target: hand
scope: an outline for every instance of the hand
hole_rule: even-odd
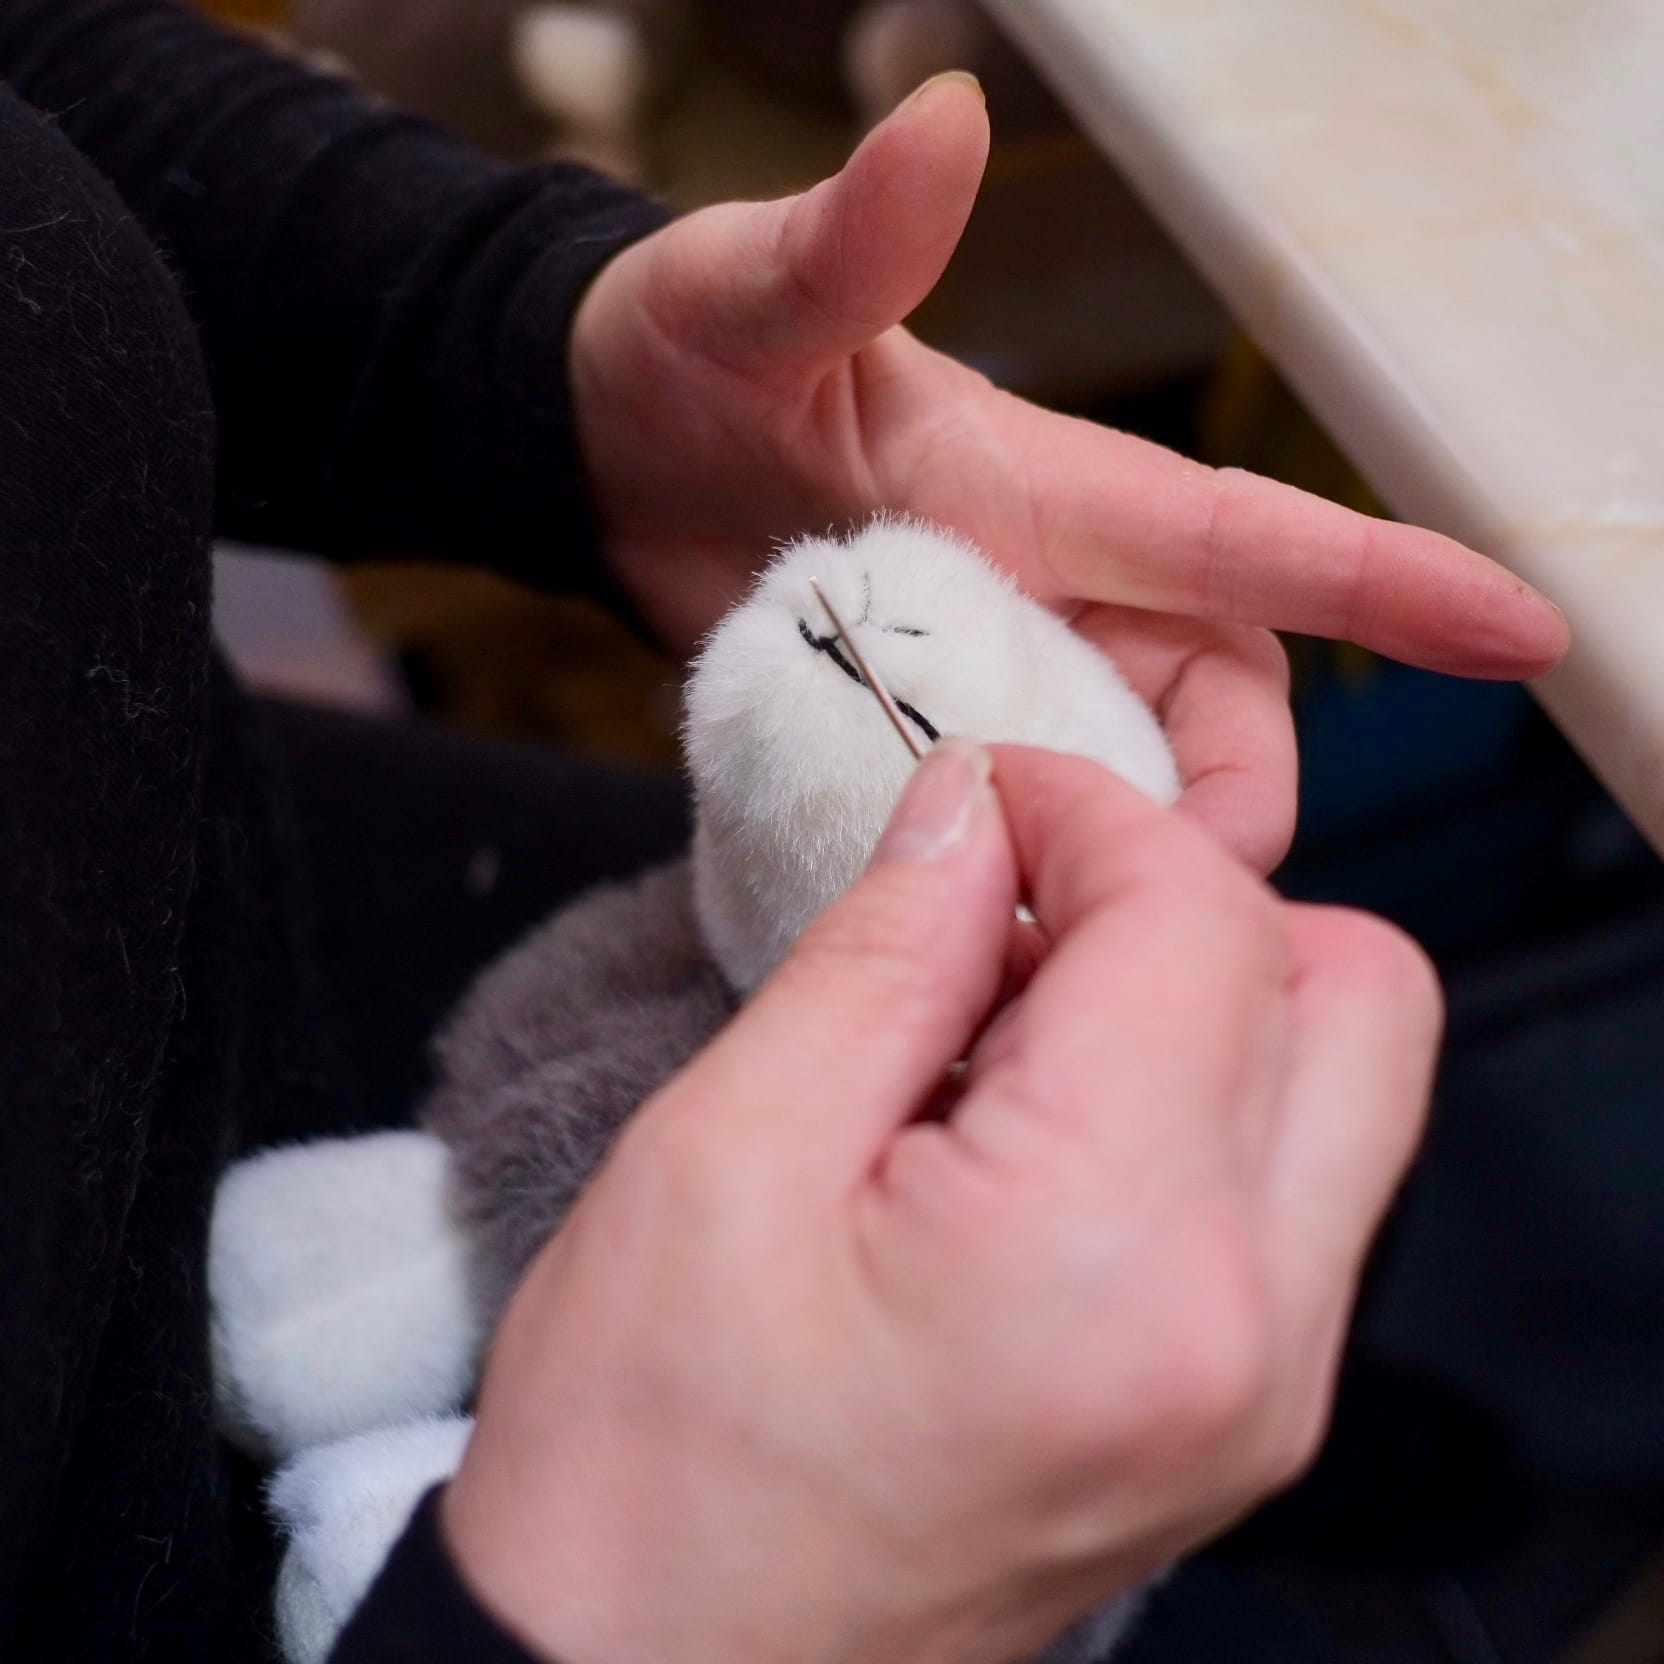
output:
[[[991,792],[986,753],[950,740],[921,764],[866,875],[808,930],[782,968],[713,1044],[645,1106],[509,1307],[485,1375],[477,1432],[443,1504],[443,1526],[465,1579],[508,1627],[563,1664],[867,1664],[879,1658],[974,1664],[1028,1655],[1078,1615],[1211,1534],[1302,1467],[1319,1440],[1361,1256],[1418,1134],[1440,1019],[1433,977],[1407,940],[1363,915],[1285,905],[1207,837],[1084,760],[1002,748]],[[1052,948],[1020,996],[982,1030],[1002,983],[1019,872]],[[962,1098],[942,1114],[938,1083],[979,1032]]]
[[[1216,472],[1143,441],[1029,405],[919,342],[899,325],[939,278],[967,219],[986,158],[988,123],[973,81],[952,75],[932,81],[871,134],[839,175],[797,198],[698,211],[620,254],[599,275],[580,307],[570,347],[579,432],[615,568],[663,639],[685,650],[735,598],[774,541],[889,507],[945,523],[970,536],[1038,598],[1071,614],[1081,632],[1109,650],[1166,722],[1188,790],[1182,806],[1262,872],[1279,860],[1293,827],[1295,762],[1283,656],[1270,627],[1349,638],[1391,656],[1455,674],[1533,676],[1557,661],[1567,643],[1564,619],[1524,583],[1445,537],[1363,516],[1241,471]]]

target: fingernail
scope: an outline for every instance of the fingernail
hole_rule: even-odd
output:
[[[973,823],[979,805],[987,796],[993,766],[988,751],[967,741],[947,737],[934,746],[918,766],[903,793],[874,852],[874,861],[920,863],[941,859],[963,844]]]
[[[915,103],[934,90],[948,84],[957,83],[969,87],[986,106],[986,93],[978,77],[966,70],[954,69],[940,72],[923,82],[903,102],[902,107]]]

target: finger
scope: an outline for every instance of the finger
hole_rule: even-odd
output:
[[[746,373],[847,355],[906,317],[934,287],[965,228],[986,161],[989,129],[980,88],[968,74],[950,73],[929,81],[867,136],[841,171],[802,195],[770,203],[730,205],[696,214],[675,228],[674,257],[662,261],[655,282],[661,315],[679,337],[721,364]]]
[[[676,1081],[677,1094],[704,1115],[727,1113],[736,1138],[786,1142],[804,1163],[839,1183],[866,1170],[885,1138],[927,1103],[949,1066],[965,1052],[997,994],[1003,974],[1017,890],[1015,862],[989,779],[988,753],[950,739],[932,748],[915,773],[866,873],[806,930],[785,962],[711,1046]]]
[[[1235,856],[1256,873],[1269,874],[1285,856],[1294,833],[1298,782],[1298,758],[1293,719],[1287,696],[1287,668],[1280,644],[1270,635],[1254,631],[1254,643],[1242,641],[1199,654],[1186,664],[1162,708],[1163,723],[1181,769],[1184,790],[1176,808],[1212,833]]]
[[[1332,1323],[1336,1298],[1348,1299],[1359,1267],[1421,1136],[1442,1024],[1442,1002],[1436,978],[1422,951],[1395,928],[1367,915],[1339,908],[1290,907],[1290,1066],[1266,1201],[1274,1248],[1286,1285],[1314,1323]]]
[[[1157,446],[1083,421],[1030,409],[1023,455],[1038,459],[1030,492],[1044,508],[1042,554],[1058,596],[1097,599],[1349,640],[1405,662],[1464,676],[1521,677],[1541,674],[1559,660],[1568,643],[1567,621],[1551,603],[1502,567],[1436,533],[1363,515],[1282,484],[1233,469],[1213,470]]]
[[[1075,628],[1105,650],[1156,710],[1176,757],[1184,789],[1178,810],[1206,828],[1253,871],[1269,873],[1287,853],[1295,822],[1298,758],[1289,700],[1287,657],[1275,636],[1261,629],[1100,606],[1080,615]]]
[[[1206,1149],[1237,1152],[1259,1140],[1281,1065],[1281,1000],[1286,971],[1280,906],[1265,888],[1201,830],[1160,809],[1098,765],[1079,759],[1001,747],[996,750],[996,781],[1034,909],[1053,946],[1011,1014],[976,1056],[976,1080],[954,1124],[986,1153],[1030,1144],[1034,1132],[1066,1131],[1072,1144],[1121,1157],[1159,1145],[1190,1158],[1201,1146],[1171,1137],[1174,1120],[1194,1113],[1238,1123],[1231,1139],[1206,1141]]]

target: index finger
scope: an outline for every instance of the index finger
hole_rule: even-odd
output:
[[[1072,1142],[1127,1155],[1191,1114],[1235,1120],[1250,1143],[1265,1130],[1282,1059],[1287,949],[1280,905],[1267,889],[1198,828],[1159,808],[1095,763],[1041,752],[996,748],[996,782],[1035,913],[1053,946],[997,1035],[976,1055],[973,1085],[954,1117],[955,1128],[983,1148],[1028,1138],[1038,1125],[1065,1130]],[[1235,1136],[1209,1150],[1241,1148]]]
[[[1036,426],[1023,452],[1036,460],[1030,487],[1040,530],[1040,556],[1057,598],[1104,600],[1352,641],[1403,662],[1453,674],[1519,679],[1544,673],[1563,656],[1569,639],[1565,617],[1546,598],[1496,563],[1438,533],[1361,514],[1284,484],[1234,469],[1215,470],[1148,442],[1085,421],[1032,409],[1028,420]]]

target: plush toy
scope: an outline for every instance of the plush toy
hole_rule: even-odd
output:
[[[1096,758],[1164,803],[1179,792],[1173,759],[1155,718],[1106,659],[957,538],[916,522],[883,517],[847,540],[805,539],[785,550],[706,642],[688,684],[685,744],[697,811],[690,857],[570,903],[484,973],[436,1040],[437,1086],[421,1115],[426,1128],[268,1151],[233,1168],[220,1189],[209,1246],[216,1390],[227,1435],[283,1467],[270,1498],[290,1540],[277,1600],[280,1636],[291,1664],[321,1661],[425,1490],[455,1471],[470,1425],[458,1412],[471,1394],[483,1342],[526,1263],[554,1230],[631,1112],[706,1042],[778,963],[808,921],[857,877],[914,763],[808,585],[817,577],[863,655],[924,745],[946,733],[1043,746]],[[1124,1601],[1065,1639],[1047,1660],[1101,1658],[1126,1618]]]

